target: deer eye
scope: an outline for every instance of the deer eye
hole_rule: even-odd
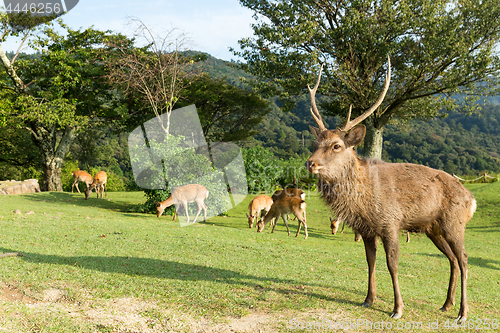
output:
[[[338,144],[335,144],[333,147],[333,150],[338,150],[342,147]]]

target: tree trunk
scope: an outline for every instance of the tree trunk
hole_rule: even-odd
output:
[[[383,134],[384,126],[378,126],[374,117],[369,117],[365,122],[367,129],[366,134],[364,140],[364,151],[363,155],[368,158],[376,158],[381,159],[382,154],[383,142]]]
[[[70,146],[74,140],[76,128],[67,126],[63,129],[59,129],[54,126],[51,128],[45,128],[39,123],[32,123],[30,127],[33,141],[40,151],[45,168],[44,171],[44,178],[41,187],[42,191],[63,191],[61,176],[61,170],[64,159],[69,150]]]

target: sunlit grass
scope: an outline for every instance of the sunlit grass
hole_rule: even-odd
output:
[[[289,222],[293,236],[289,237],[281,220],[272,235],[267,227],[262,234],[248,228],[245,215],[250,196],[225,216],[182,228],[167,215],[159,219],[154,215],[128,212],[131,206],[142,201],[142,193],[109,193],[109,201],[92,198],[85,202],[82,195],[66,193],[45,193],[29,195],[0,197],[0,252],[21,252],[25,256],[0,259],[0,281],[16,288],[41,304],[48,289],[62,290],[64,297],[58,304],[87,304],[100,308],[117,299],[133,298],[154,304],[159,307],[139,313],[153,326],[162,319],[161,311],[173,309],[192,318],[205,318],[212,322],[224,322],[225,318],[245,316],[256,311],[268,313],[297,313],[322,308],[329,313],[341,312],[344,320],[364,319],[374,321],[388,320],[393,304],[392,286],[381,244],[377,261],[377,285],[378,299],[372,308],[361,308],[367,288],[367,270],[362,241],[355,244],[353,232],[347,228],[344,234],[330,235],[329,219],[331,215],[316,194],[306,198],[309,238],[305,241],[303,231],[298,238],[293,237],[296,221]],[[498,300],[500,285],[500,259],[498,255],[498,237],[500,229],[500,184],[468,184],[478,201],[478,211],[467,227],[466,247],[469,257],[468,295],[471,319],[500,319]],[[449,275],[449,262],[424,235],[412,235],[411,242],[401,232],[400,284],[405,306],[403,320],[427,322],[438,319],[443,322],[457,317],[460,295],[457,291],[457,303],[448,314],[438,311],[445,300]],[[0,325],[24,332],[38,331],[29,327],[44,327],[42,332],[114,332],[113,325],[86,320],[59,310],[47,315],[39,309],[19,301],[4,301],[0,306],[0,315],[4,315]],[[281,320],[274,329],[286,331],[290,328],[287,321]],[[20,209],[23,215],[13,214],[14,209]],[[25,215],[28,210],[36,214]]]

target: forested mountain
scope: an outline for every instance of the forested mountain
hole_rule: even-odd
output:
[[[388,125],[384,133],[383,160],[394,162],[409,162],[421,164],[461,175],[472,175],[484,172],[500,173],[500,96],[489,99],[482,107],[479,113],[468,116],[460,113],[452,113],[446,117],[438,117],[425,122],[417,120],[402,124]],[[297,107],[290,112],[283,112],[276,100],[272,100],[271,106],[272,110],[256,128],[257,132],[251,139],[238,143],[242,148],[264,147],[285,165],[303,165],[303,161],[311,154],[314,138],[309,129],[309,125],[316,126],[310,114],[310,105],[307,95],[298,99]],[[63,183],[71,185],[71,172],[77,168],[96,171],[103,169],[109,172],[114,179],[115,189],[131,188],[134,184],[128,154],[127,139],[128,133],[116,133],[116,128],[100,127],[87,129],[79,134],[77,139],[73,145],[63,167]],[[42,168],[38,151],[34,148],[28,133],[5,128],[0,130],[0,171],[5,179],[24,178],[40,178]],[[200,65],[199,69],[214,78],[224,78],[230,83],[236,86],[249,89],[250,76],[236,67],[234,63],[229,63],[207,55],[207,59]],[[338,117],[324,117],[327,128],[334,128],[340,125],[343,120]],[[362,146],[357,149],[362,152]]]
[[[452,113],[445,117],[437,117],[427,121],[415,120],[404,124],[388,125],[384,133],[384,141],[383,160],[394,162],[408,162],[426,165],[452,173],[463,174],[474,174],[486,171],[498,173],[500,169],[500,96],[489,97],[487,102],[477,114],[468,115],[457,113]],[[278,107],[276,101],[273,101],[273,110],[258,127],[258,132],[251,140],[241,143],[242,146],[262,145],[272,151],[276,157],[284,160],[301,156],[305,157],[311,153],[314,138],[309,130],[309,125],[316,126],[309,112],[309,99],[304,96],[299,99],[297,107],[290,112],[285,113]],[[241,77],[245,81],[250,80],[249,76],[244,72],[235,68],[234,63],[228,63],[209,56],[201,68],[212,76],[217,77],[226,76],[228,82],[240,85]],[[323,117],[328,128],[335,128],[341,124],[341,119],[337,117]]]

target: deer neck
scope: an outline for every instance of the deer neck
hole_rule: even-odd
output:
[[[175,201],[172,194],[170,197],[161,203],[164,208],[166,208],[174,204],[175,204]]]
[[[321,192],[320,194],[323,199],[334,211],[338,218],[346,222],[349,226],[354,228],[361,232],[368,229],[366,222],[370,220],[372,211],[370,207],[374,207],[373,190],[372,182],[369,176],[369,162],[354,155],[354,157],[344,164],[336,175],[330,178],[320,177],[318,183],[318,187]]]

